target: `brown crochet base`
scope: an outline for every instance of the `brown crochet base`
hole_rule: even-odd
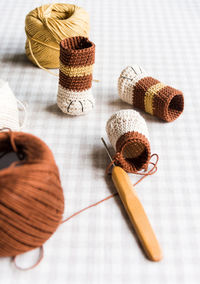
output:
[[[122,167],[125,171],[129,172],[134,173],[142,169],[147,170],[148,163],[150,159],[151,153],[150,144],[148,140],[143,134],[136,132],[127,132],[119,138],[116,145],[116,149],[117,153],[115,158],[116,164]]]
[[[184,106],[184,100],[183,93],[180,91],[173,88],[169,86],[164,86],[163,88],[154,94],[153,99],[153,115],[154,115],[168,122],[170,122],[176,119],[183,112]],[[137,82],[134,88],[133,93],[133,103],[134,107],[141,109],[145,111],[145,95],[148,89],[153,86],[159,83],[159,81],[151,77],[145,77]]]

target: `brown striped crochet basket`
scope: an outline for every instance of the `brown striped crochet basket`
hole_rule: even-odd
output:
[[[144,69],[137,65],[127,67],[122,71],[118,81],[118,90],[120,98],[124,101],[132,105],[136,108],[138,108],[150,114],[158,117],[165,121],[170,122],[178,118],[183,111],[184,107],[184,100],[183,93],[180,91],[164,84],[157,80],[149,76],[144,70]]]
[[[93,67],[95,60],[95,44],[85,37],[77,36],[79,37],[75,37],[64,39],[60,44],[60,60],[59,83],[58,88],[57,103],[60,109],[65,113],[72,115],[80,115],[85,114],[92,110],[94,106],[94,99],[91,91],[92,83],[92,77]]]

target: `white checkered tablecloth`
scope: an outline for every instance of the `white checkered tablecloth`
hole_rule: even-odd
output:
[[[45,256],[41,264],[33,270],[25,272],[16,270],[9,258],[0,258],[0,283],[9,284],[66,284],[120,284],[124,283],[129,284],[175,284],[195,284],[200,283],[200,133],[199,113],[200,105],[200,0],[133,0],[113,0],[77,1],[73,3],[83,7],[91,14],[91,40],[96,43],[96,60],[94,77],[101,81],[93,84],[93,92],[96,99],[96,107],[89,115],[80,117],[70,117],[61,113],[56,105],[58,79],[34,66],[27,60],[24,50],[25,40],[24,23],[25,15],[34,8],[47,2],[43,0],[0,0],[0,7],[0,77],[8,81],[16,96],[28,105],[28,121],[24,130],[42,138],[52,150],[60,170],[66,205],[64,216],[69,216],[76,211],[113,193],[115,190],[109,178],[105,179],[104,172],[108,159],[100,139],[102,135],[106,138],[105,127],[106,121],[113,112],[131,107],[118,99],[117,88],[117,79],[122,69],[128,65],[138,63],[156,78],[184,92],[185,100],[184,114],[173,123],[163,123],[148,115],[142,114],[146,119],[151,139],[152,152],[158,153],[160,157],[158,172],[153,176],[147,178],[135,188],[154,227],[165,256],[160,263],[154,263],[147,260],[140,249],[133,230],[118,197],[112,199],[79,215],[60,227],[44,247]],[[29,266],[37,256],[38,251],[19,256],[18,262],[22,266]],[[137,177],[131,175],[133,184]]]

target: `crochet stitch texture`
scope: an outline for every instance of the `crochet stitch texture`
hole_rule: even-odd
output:
[[[137,65],[132,66],[128,66],[122,71],[118,80],[118,92],[121,99],[137,108],[141,109],[149,114],[154,115],[168,122],[175,120],[183,112],[184,104],[184,98],[182,92],[164,84],[157,80],[149,76],[144,69]]]
[[[116,152],[115,158],[115,163],[122,167],[125,171],[130,172],[136,172],[142,169],[146,169],[151,154],[148,131],[145,120],[142,117],[137,111],[131,110],[120,110],[112,115],[107,122],[106,129],[107,134],[111,144]]]
[[[59,82],[57,99],[57,103],[60,109],[65,113],[72,115],[79,115],[86,114],[93,109],[94,105],[94,99],[91,91],[92,83],[92,77],[93,67],[95,60],[95,45],[87,38],[78,36],[79,37],[68,38],[60,42],[60,61]]]

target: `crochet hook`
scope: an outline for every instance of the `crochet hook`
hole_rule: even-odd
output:
[[[130,179],[128,175],[121,167],[117,166],[113,163],[112,174],[112,179],[115,186],[118,192],[120,198],[125,208],[127,213],[145,253],[148,258],[153,261],[160,261],[162,258],[162,252],[160,246],[150,223],[142,205],[134,189]],[[107,145],[103,138],[101,138],[104,145],[107,153],[111,161],[113,162],[112,158]]]

